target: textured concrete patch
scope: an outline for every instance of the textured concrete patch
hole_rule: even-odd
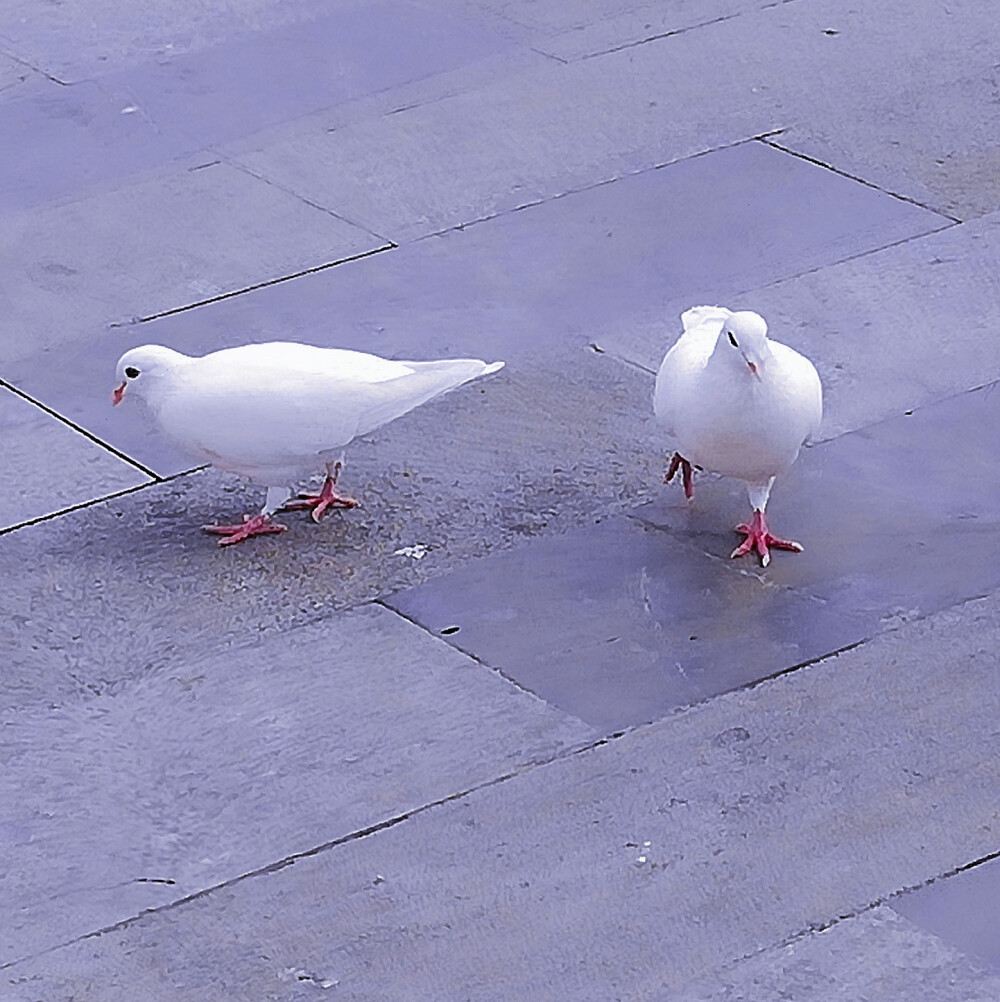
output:
[[[1000,209],[1000,71],[995,59],[977,68],[976,73],[932,87],[915,81],[905,92],[853,107],[851,115],[831,115],[796,123],[781,135],[781,143],[843,171],[860,176],[885,189],[902,193],[942,212],[966,220]],[[974,59],[965,70],[975,67]]]
[[[141,918],[127,927],[5,970],[13,999],[67,996],[97,984],[96,997],[109,1000],[146,996],[176,999],[302,998],[303,989],[280,979],[288,967],[337,983],[337,998],[371,1000],[464,998],[525,999],[680,997],[710,970],[867,905],[996,848],[1000,770],[992,750],[1000,605],[995,596],[905,627],[821,665],[700,707],[589,751],[543,766],[268,876],[245,881],[186,905]]]
[[[0,520],[0,530],[151,481],[150,477],[7,389],[0,388]]]
[[[559,753],[593,735],[590,729],[515,688],[382,607],[369,606],[281,638],[246,644],[203,659],[171,658],[136,684],[110,685],[97,697],[71,704],[3,714],[4,755],[0,823],[6,842],[0,886],[5,915],[0,964],[42,951],[87,932],[338,839]]]
[[[800,1002],[894,1002],[910,998],[928,1002],[991,1002],[1000,996],[1000,976],[985,969],[893,913],[889,908],[880,907],[819,933],[806,936],[786,946],[773,948],[705,979],[715,986],[687,991],[677,1002]]]

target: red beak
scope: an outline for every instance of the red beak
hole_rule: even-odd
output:
[[[121,385],[114,389],[112,396],[112,402],[113,406],[119,405],[124,397],[127,383],[123,382]]]

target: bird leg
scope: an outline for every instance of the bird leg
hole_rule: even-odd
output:
[[[271,521],[272,515],[280,509],[291,492],[287,487],[269,486],[265,504],[259,515],[244,515],[242,523],[234,525],[206,525],[201,527],[204,531],[225,537],[218,542],[220,546],[232,545],[253,536],[280,533],[287,530],[287,526]]]
[[[327,464],[327,477],[319,493],[299,493],[296,500],[289,501],[284,505],[282,510],[295,510],[312,509],[312,518],[315,522],[319,521],[327,509],[334,506],[347,509],[357,507],[360,503],[353,498],[337,494],[335,487],[343,463],[339,459],[335,464]]]
[[[693,473],[691,463],[685,459],[677,452],[675,452],[665,473],[663,483],[669,483],[680,468],[682,472],[682,477],[685,496],[689,501],[693,496]]]
[[[768,566],[770,559],[769,547],[796,552],[802,552],[803,548],[798,542],[781,539],[771,534],[768,528],[763,510],[755,508],[751,522],[747,524],[740,524],[736,526],[736,531],[746,535],[745,539],[731,554],[731,558],[739,557],[756,550],[764,567]]]
[[[227,537],[220,540],[218,545],[223,546],[235,544],[253,536],[259,535],[279,533],[286,531],[287,526],[271,522],[269,514],[263,512],[253,516],[243,515],[243,523],[234,525],[208,525],[202,526],[203,531]]]

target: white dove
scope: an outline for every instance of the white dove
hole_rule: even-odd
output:
[[[684,332],[666,355],[656,378],[654,405],[655,416],[677,447],[663,480],[668,483],[680,468],[687,498],[693,497],[692,465],[745,481],[753,514],[752,520],[735,528],[747,537],[730,555],[736,558],[756,550],[764,567],[770,562],[769,547],[801,552],[801,544],[773,536],[766,523],[765,510],[774,478],[790,469],[802,444],[818,430],[822,415],[822,386],[811,361],[786,345],[768,339],[766,321],[754,312],[703,306],[690,309],[682,315]]]
[[[245,515],[242,524],[203,526],[206,531],[224,536],[219,545],[234,544],[255,535],[282,532],[287,527],[272,521],[272,515],[282,509],[310,508],[315,521],[331,506],[354,507],[358,502],[335,492],[345,446],[358,435],[366,434],[422,404],[477,377],[498,371],[505,363],[465,359],[429,361],[394,361],[356,351],[273,341],[221,350],[196,358],[159,345],[146,345],[128,350],[117,362],[117,386],[111,399],[117,406],[127,395],[141,399],[162,431],[188,452],[267,487],[266,503],[258,515]],[[324,466],[327,480],[318,494],[301,494],[291,503],[292,485]]]

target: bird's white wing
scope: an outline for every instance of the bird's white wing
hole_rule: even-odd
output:
[[[697,375],[703,370],[713,350],[725,320],[732,314],[725,308],[702,306],[687,310],[682,316],[684,332],[667,353],[658,371],[654,393],[654,412],[658,422],[670,436],[676,433],[677,416],[691,403],[689,396],[694,392]]]
[[[371,387],[366,397],[366,403],[359,420],[358,434],[364,434],[389,422],[428,401],[482,375],[487,375],[503,367],[502,361],[488,364],[476,359],[453,359],[449,360],[404,363],[410,371],[396,378]]]
[[[290,342],[267,342],[220,350],[197,360],[198,368],[206,379],[227,374],[252,378],[255,372],[280,373],[293,377],[296,373],[306,380],[319,373],[330,377],[369,383],[383,382],[411,372],[407,363],[387,359],[367,353],[345,349],[320,347]]]
[[[771,341],[770,346],[782,373],[781,391],[789,409],[789,421],[795,421],[802,432],[801,442],[809,441],[818,431],[822,420],[822,385],[817,371],[810,360],[795,350],[779,342]]]

